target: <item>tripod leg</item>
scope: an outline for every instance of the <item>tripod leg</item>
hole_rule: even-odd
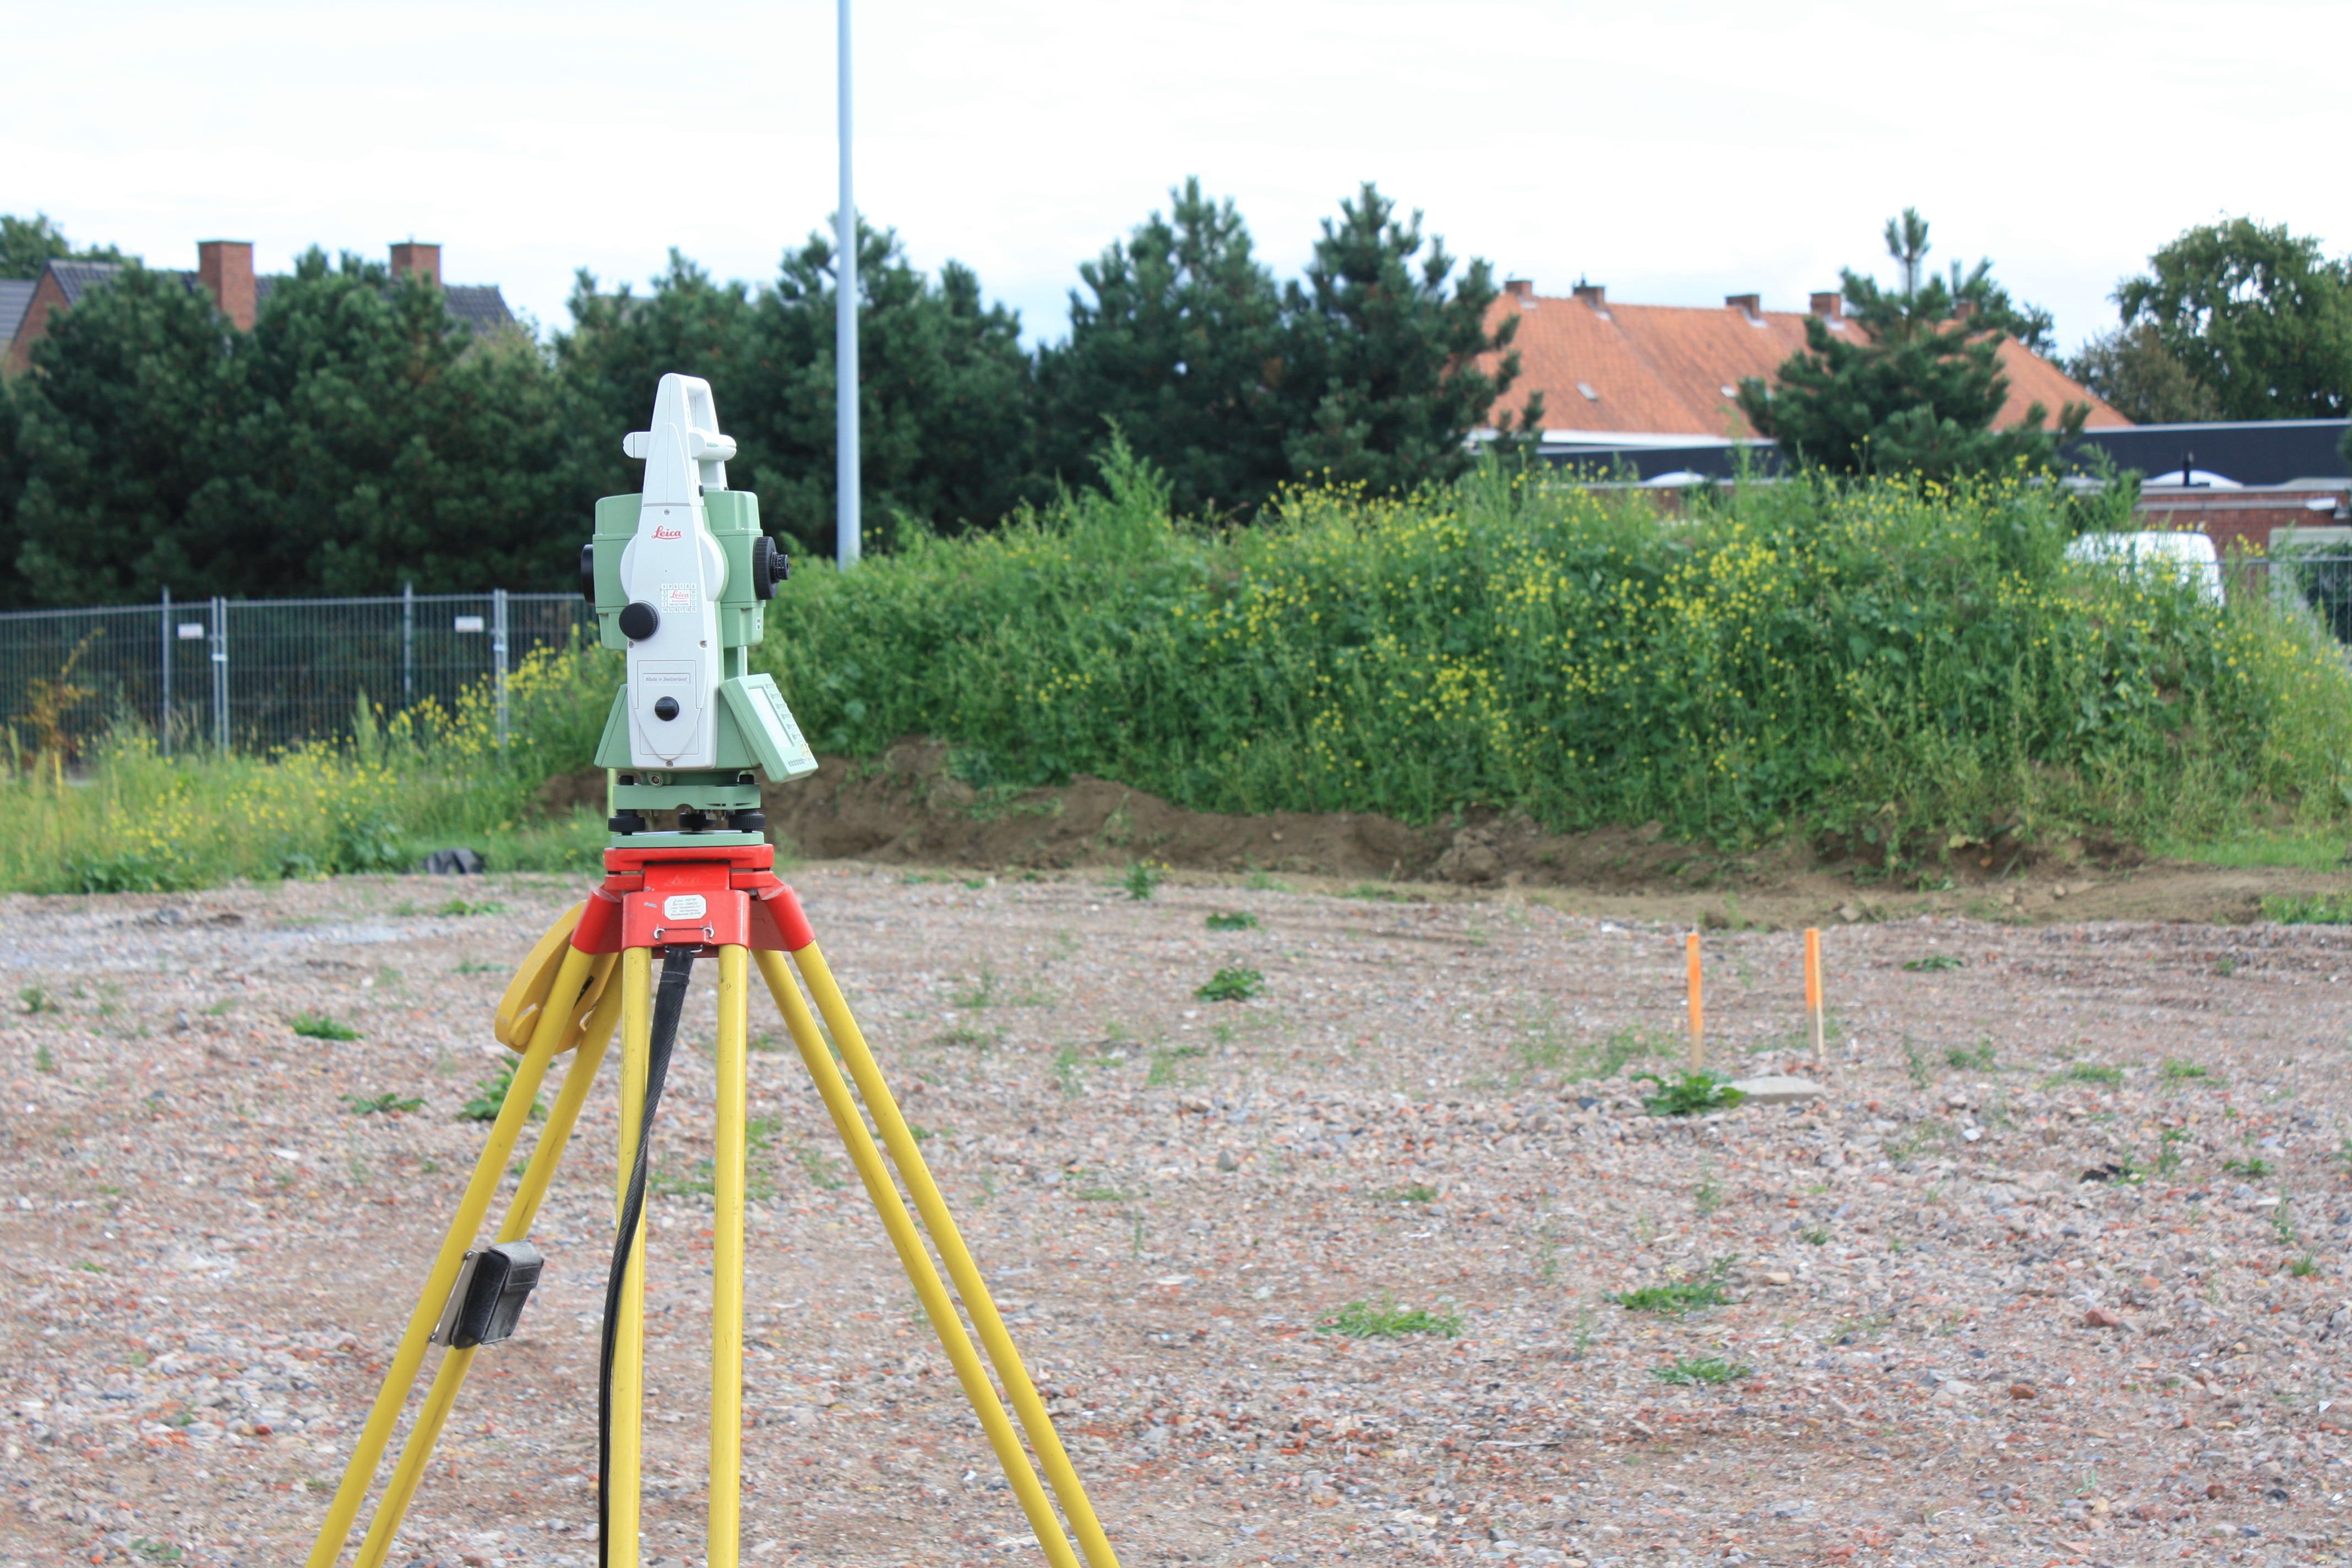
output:
[[[640,1485],[644,1350],[643,1327],[646,1246],[642,1214],[624,1282],[614,1340],[608,1463],[604,1482],[609,1501],[604,1552],[605,1568],[637,1568],[641,1511]],[[621,954],[623,1068],[615,1205],[616,1226],[626,1197],[648,1074],[653,992],[650,949],[634,948]]]
[[[1053,1568],[1076,1568],[1077,1562],[947,1290],[782,954],[762,950],[753,955],[861,1179],[1024,1513]]]
[[[939,1251],[1046,1476],[1092,1568],[1116,1568],[1117,1561],[1056,1433],[968,1249],[847,1005],[817,945],[813,942],[792,954],[836,1042],[895,1165],[905,1181],[928,1231]]]
[[[504,1243],[527,1237],[619,1018],[621,994],[609,988],[590,1017],[547,1124],[533,1151],[497,1239]],[[468,1374],[475,1349],[446,1350],[354,1562],[353,1568],[379,1568],[410,1505],[447,1416]]]
[[[742,1408],[744,1225],[745,1221],[748,1000],[747,950],[738,944],[719,948],[717,1044],[717,1128],[713,1178],[714,1194],[709,1488],[706,1568],[739,1568]]]
[[[431,1333],[452,1289],[464,1255],[478,1233],[566,1023],[562,1008],[551,1010],[514,1068],[511,1088],[455,1214],[415,1310],[394,1354],[382,1388],[356,1442],[342,1479],[306,1563],[306,1568],[331,1568],[341,1553],[421,1365]],[[576,996],[586,983],[594,960],[591,955],[567,948],[551,994]]]

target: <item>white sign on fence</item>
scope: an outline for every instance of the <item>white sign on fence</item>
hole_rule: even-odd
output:
[[[454,618],[454,630],[462,633],[482,633],[485,629],[485,616],[458,616]]]
[[[202,623],[184,623],[176,624],[176,636],[179,640],[202,640],[207,636],[207,627]]]

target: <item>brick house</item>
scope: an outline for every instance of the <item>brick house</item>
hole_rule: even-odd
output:
[[[67,260],[49,261],[37,280],[0,282],[0,327],[8,333],[5,368],[18,374],[28,368],[33,345],[47,335],[52,316],[74,307],[89,289],[105,286],[121,269],[120,264]],[[244,241],[213,240],[198,242],[198,266],[192,271],[166,270],[189,289],[204,292],[239,331],[249,330],[278,279],[254,272],[252,244]],[[439,245],[405,242],[390,247],[391,269],[396,278],[416,273],[441,286],[450,316],[480,334],[509,329],[516,323],[497,285],[449,285],[442,282]]]
[[[1580,450],[1734,446],[1757,437],[1735,403],[1738,383],[1750,375],[1769,380],[1784,362],[1805,349],[1807,318],[1820,317],[1831,331],[1862,342],[1862,328],[1843,313],[1843,300],[1835,291],[1812,294],[1806,312],[1766,310],[1756,294],[1730,295],[1721,309],[1612,303],[1600,285],[1578,284],[1567,298],[1538,296],[1530,279],[1509,279],[1486,316],[1489,334],[1514,318],[1522,374],[1494,412],[1517,415],[1537,391],[1544,395],[1544,423],[1538,449],[1548,458],[1571,458]],[[2004,336],[1997,352],[2011,387],[2000,423],[2013,426],[2037,400],[2052,423],[2067,402],[2089,405],[2088,428],[2128,426],[2128,420],[2047,361]]]

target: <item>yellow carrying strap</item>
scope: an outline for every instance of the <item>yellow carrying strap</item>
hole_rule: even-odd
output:
[[[463,1257],[477,1235],[508,1165],[562,1031],[550,1028],[536,1031],[514,1070],[510,1089],[456,1211],[415,1308],[387,1368],[384,1382],[364,1424],[305,1567],[331,1568],[340,1555],[418,1373],[430,1335],[451,1290]],[[597,960],[565,944],[551,988],[553,994],[575,994],[588,984]]]
[[[782,953],[761,951],[753,956],[859,1175],[1024,1513],[1053,1568],[1076,1568],[1077,1561],[1032,1468],[997,1394],[862,1117]]]
[[[610,1395],[609,1457],[602,1479],[607,1500],[604,1532],[604,1568],[637,1568],[640,1550],[645,1284],[646,1263],[646,1217],[641,1211],[636,1234],[629,1247],[620,1307],[614,1320],[614,1348]],[[617,1236],[636,1149],[647,1081],[654,994],[651,949],[626,950],[621,956],[623,1068],[616,1167],[615,1228]]]
[[[621,995],[617,989],[607,990],[587,1020],[588,1026],[497,1237],[500,1243],[526,1238],[562,1155],[619,1018]],[[354,1568],[381,1568],[421,1480],[442,1429],[470,1369],[476,1348],[446,1350],[354,1561]]]

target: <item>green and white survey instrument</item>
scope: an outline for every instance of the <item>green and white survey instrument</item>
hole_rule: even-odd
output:
[[[626,674],[593,760],[612,774],[613,834],[633,844],[762,842],[758,773],[780,783],[809,775],[817,765],[772,677],[750,673],[747,655],[763,634],[764,604],[789,574],[789,559],[760,529],[756,495],[727,488],[725,464],[737,452],[734,441],[720,432],[709,384],[672,373],[659,382],[650,428],[626,435],[623,450],[646,463],[640,494],[603,498],[596,505],[594,536],[582,558],[583,592],[597,607],[601,645],[626,651]],[[645,812],[677,811],[675,830],[649,829]]]

